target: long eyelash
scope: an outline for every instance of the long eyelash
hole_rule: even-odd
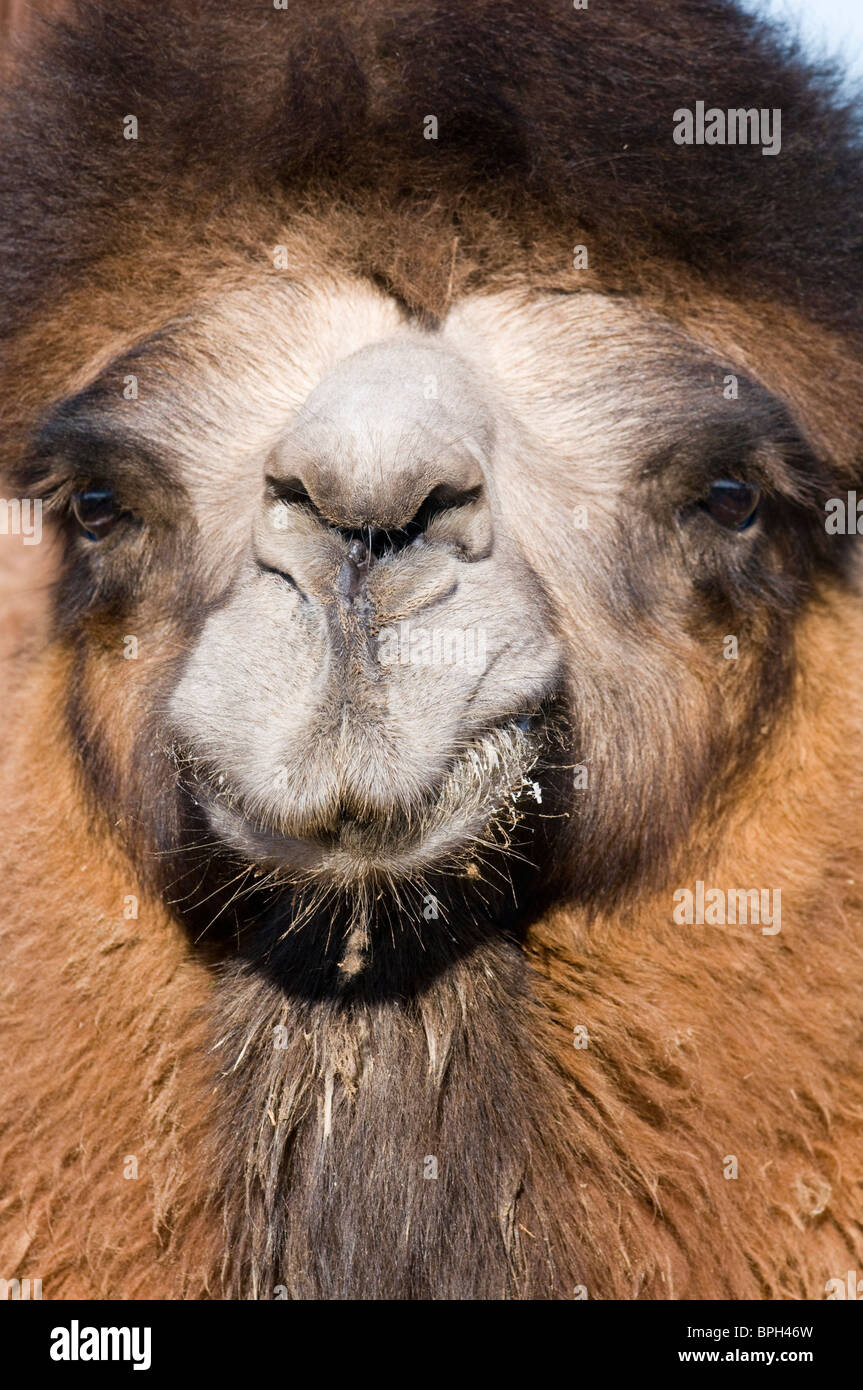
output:
[[[88,476],[71,476],[65,471],[60,475],[59,470],[53,474],[45,474],[28,489],[28,494],[42,501],[44,510],[61,519],[65,518],[74,519],[73,500],[77,495],[89,491],[114,491],[98,479]]]
[[[57,463],[52,466],[46,459],[32,458],[24,461],[16,472],[18,484],[26,495],[42,501],[44,508],[56,511],[67,509],[74,494],[88,484],[69,473],[68,466]]]
[[[73,480],[64,477],[58,480],[49,477],[30,489],[31,494],[42,501],[44,510],[56,515],[71,515],[71,508],[72,498],[80,489],[78,484]]]

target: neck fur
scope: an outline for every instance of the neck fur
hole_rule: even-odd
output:
[[[302,959],[320,962],[313,968],[301,964],[296,943],[287,959],[272,947],[223,970],[216,1005],[222,1118],[217,1142],[228,1252],[225,1279],[234,1297],[454,1299],[571,1297],[580,1272],[572,1234],[578,1227],[569,1193],[574,1189],[559,1077],[542,1040],[546,1024],[530,994],[529,969],[519,944],[503,932],[474,922],[461,936],[451,924],[429,949],[412,988],[401,960],[402,944],[372,932],[365,967],[345,983],[326,922],[302,927]]]

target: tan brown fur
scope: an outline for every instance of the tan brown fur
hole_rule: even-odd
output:
[[[859,616],[833,598],[801,636],[808,658],[795,710],[780,732],[775,750],[753,779],[752,801],[735,814],[703,877],[715,885],[783,881],[783,928],[767,950],[754,927],[669,926],[667,893],[618,916],[586,924],[559,912],[534,928],[531,952],[544,981],[540,992],[565,1036],[566,1025],[588,1027],[591,1043],[585,1051],[560,1047],[574,1085],[589,1098],[590,1133],[601,1133],[614,1155],[604,1155],[602,1191],[612,1170],[635,1202],[622,1200],[617,1239],[618,1274],[611,1288],[598,1278],[605,1296],[692,1298],[823,1298],[827,1281],[859,1263],[861,1244],[861,1130],[863,1095],[857,1062],[861,1020],[845,1002],[861,981],[861,855],[836,846],[854,844],[862,790],[851,752],[860,724],[859,694],[839,690],[838,672],[861,633]],[[603,1225],[593,1230],[594,1194],[587,1190],[584,1219],[597,1259],[606,1264],[610,1231]],[[738,1156],[741,1176],[732,1182],[722,1175],[726,1155]]]
[[[161,905],[148,899],[104,833],[96,836],[82,811],[77,775],[65,747],[47,733],[67,679],[60,653],[30,674],[17,694],[27,722],[6,724],[14,751],[3,765],[3,830],[6,894],[27,906],[26,921],[4,915],[4,1027],[17,1061],[5,1084],[3,1246],[5,1263],[28,1274],[50,1269],[45,1296],[86,1298],[202,1296],[207,1286],[207,1266],[194,1233],[199,1224],[198,1176],[190,1167],[188,1146],[202,1118],[208,1089],[201,1067],[208,988],[206,972],[190,960],[182,938]],[[40,872],[40,856],[51,841],[60,842],[57,883]],[[23,782],[45,791],[42,798],[29,798],[25,817],[15,803],[14,788]],[[43,995],[44,1007],[21,1014],[14,1001]],[[125,1159],[133,1154],[139,1161],[139,1179],[123,1178]],[[140,897],[137,919],[124,917],[128,894]]]

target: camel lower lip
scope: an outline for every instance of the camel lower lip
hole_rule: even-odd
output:
[[[197,779],[190,789],[210,826],[228,850],[266,870],[298,877],[327,877],[344,882],[377,876],[396,877],[412,876],[437,866],[469,863],[476,842],[488,843],[489,827],[500,822],[512,828],[541,793],[530,775],[544,743],[544,732],[533,720],[509,720],[486,732],[458,756],[438,787],[431,791],[425,804],[413,808],[410,815],[398,812],[376,820],[333,815],[325,825],[279,824],[277,805],[268,816],[255,816],[219,782],[210,777]]]

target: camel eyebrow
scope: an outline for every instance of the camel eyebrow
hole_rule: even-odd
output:
[[[137,459],[149,466],[156,455],[165,463],[167,450],[164,434],[164,390],[150,393],[150,405],[138,396],[139,379],[143,375],[174,387],[181,379],[182,356],[176,339],[182,320],[167,323],[128,346],[102,365],[96,376],[76,393],[56,401],[39,423],[29,453],[32,460],[52,458],[72,464],[91,454],[95,465],[118,466],[125,460],[127,469]]]
[[[176,498],[184,493],[177,468],[173,467],[169,451],[144,428],[144,416],[136,415],[134,426],[103,391],[89,387],[76,396],[64,400],[43,418],[16,473],[31,495],[43,497],[51,505],[62,506],[75,489],[96,482],[117,491],[127,506],[150,505]]]
[[[742,396],[737,409],[732,413],[729,409],[703,408],[703,397],[671,424],[663,444],[649,451],[638,471],[644,480],[675,475],[690,483],[726,472],[731,476],[747,474],[769,488],[803,500],[832,479],[832,469],[809,442],[783,402],[759,387],[750,387],[747,399]]]
[[[136,460],[147,462],[148,448],[146,440],[139,431],[128,429],[112,415],[99,412],[86,412],[62,408],[45,419],[38,431],[28,455],[33,463],[45,462],[55,470],[78,474],[104,470],[132,472]]]

